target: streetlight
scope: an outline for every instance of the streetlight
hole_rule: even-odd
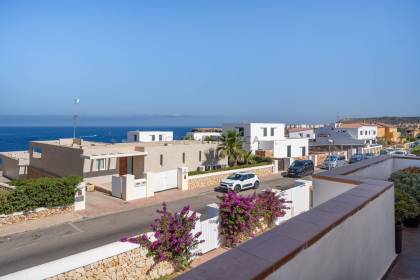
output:
[[[329,158],[330,160],[328,162],[328,169],[330,172],[331,168],[331,161],[330,163],[331,157],[331,145],[335,142],[331,139],[328,139],[329,147]]]
[[[75,99],[74,97],[74,107],[73,124],[73,139],[77,138],[76,137],[76,128],[78,115],[77,114],[77,104],[79,104],[80,100],[77,96]]]

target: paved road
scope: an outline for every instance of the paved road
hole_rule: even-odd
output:
[[[123,237],[136,235],[148,231],[150,224],[156,216],[155,212],[159,205],[145,207],[91,219],[68,223],[43,229],[26,232],[3,237],[0,238],[0,276],[71,255],[116,241]],[[217,201],[217,196],[221,194],[214,191],[206,191],[194,197],[171,202],[167,207],[172,211],[179,210],[186,205],[190,205],[192,210],[205,213],[206,205]],[[260,189],[269,188],[286,189],[293,186],[294,179],[288,178],[281,178],[279,179],[273,179],[262,182]],[[242,194],[253,193],[252,189],[241,193]]]

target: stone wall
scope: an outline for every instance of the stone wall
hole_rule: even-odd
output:
[[[268,166],[263,166],[246,168],[219,172],[213,173],[190,176],[189,177],[188,185],[190,190],[200,188],[213,186],[215,187],[219,185],[221,181],[231,174],[241,171],[247,171],[254,172],[257,176],[262,177],[273,174],[273,169],[272,164]]]
[[[74,206],[70,206],[68,207],[61,208],[61,207],[46,209],[41,209],[37,211],[34,211],[26,213],[16,213],[9,215],[0,215],[0,228],[5,225],[8,225],[20,223],[26,221],[39,219],[51,216],[65,214],[63,213],[68,213],[74,211]]]
[[[97,279],[106,280],[129,279],[133,279],[146,280],[159,278],[174,273],[174,267],[171,263],[164,261],[156,264],[152,257],[147,257],[147,250],[141,247],[96,262],[49,278],[47,280],[67,280],[74,279],[89,280]]]

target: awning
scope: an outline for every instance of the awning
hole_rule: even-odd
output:
[[[92,160],[97,159],[119,158],[124,157],[143,156],[147,156],[147,152],[143,152],[137,151],[135,152],[118,152],[112,153],[96,154],[86,155],[82,154],[81,157],[83,158]]]

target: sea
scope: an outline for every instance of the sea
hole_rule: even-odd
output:
[[[73,138],[73,127],[52,127],[48,126],[42,127],[32,127],[0,127],[0,152],[9,151],[13,151],[28,150],[30,141],[51,140],[62,138]],[[78,127],[76,130],[76,137],[91,141],[95,141],[113,143],[123,142],[127,136],[127,132],[133,130],[158,131],[173,131],[174,135],[174,139],[179,140],[184,138],[187,132],[191,131],[193,127]]]

